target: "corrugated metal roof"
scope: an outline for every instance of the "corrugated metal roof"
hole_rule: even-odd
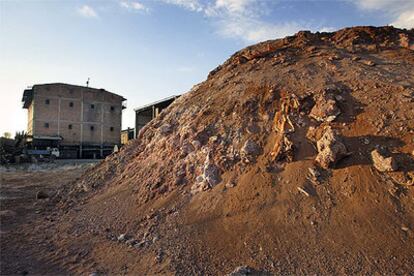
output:
[[[164,102],[166,102],[177,98],[181,96],[182,95],[174,95],[169,97],[168,97],[145,105],[135,108],[134,109],[135,112],[138,111],[149,108],[149,107],[160,104]]]

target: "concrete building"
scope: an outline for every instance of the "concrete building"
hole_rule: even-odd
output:
[[[171,96],[155,102],[139,107],[134,109],[136,115],[135,118],[135,136],[136,138],[138,134],[141,129],[154,118],[159,115],[163,109],[167,108],[170,104],[176,100],[181,95],[174,95],[176,96]]]
[[[28,109],[28,123],[27,128],[28,142],[33,148],[52,147],[59,147],[61,154],[64,158],[92,158],[103,157],[111,153],[114,145],[120,145],[120,139],[122,116],[122,111],[125,107],[124,103],[126,99],[119,95],[101,89],[58,83],[34,85],[31,89],[26,89],[23,94],[23,108]]]

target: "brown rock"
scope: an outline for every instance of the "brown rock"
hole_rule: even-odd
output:
[[[376,149],[371,152],[371,155],[374,166],[378,171],[383,172],[388,172],[395,171],[398,167],[396,161],[393,157],[387,157],[382,153],[378,150]]]
[[[320,163],[320,166],[326,169],[333,166],[341,159],[346,156],[347,150],[341,139],[332,128],[328,126],[320,140],[318,140],[317,144],[318,154],[316,158],[316,162]]]
[[[260,155],[261,151],[261,149],[259,145],[254,141],[250,139],[248,139],[243,146],[241,150],[242,155],[246,157],[254,157]]]
[[[208,183],[210,187],[214,187],[216,185],[221,182],[220,171],[220,170],[210,159],[210,157],[207,157],[207,158],[204,165],[203,172],[203,177],[206,183],[207,182]]]
[[[316,102],[309,115],[312,118],[320,122],[330,122],[336,119],[336,117],[341,113],[336,103],[335,97],[333,95],[324,93],[323,94],[315,99],[315,103]]]

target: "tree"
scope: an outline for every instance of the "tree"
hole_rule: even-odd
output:
[[[12,137],[10,132],[4,132],[3,137],[8,139],[12,139],[10,138]]]

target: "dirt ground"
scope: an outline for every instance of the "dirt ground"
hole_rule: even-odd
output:
[[[96,163],[95,161],[88,161],[84,162],[63,162],[55,164],[48,164],[20,166],[13,166],[8,169],[1,168],[0,175],[0,213],[1,225],[0,229],[1,239],[1,249],[0,254],[1,264],[0,271],[2,275],[49,274],[65,274],[66,272],[60,267],[41,257],[46,252],[53,252],[55,249],[48,239],[47,233],[38,231],[33,226],[37,224],[41,225],[43,221],[51,223],[50,218],[52,204],[49,203],[49,198],[36,199],[37,195],[41,197],[40,191],[50,196],[54,194],[58,188],[75,180],[81,176],[85,171]]]

